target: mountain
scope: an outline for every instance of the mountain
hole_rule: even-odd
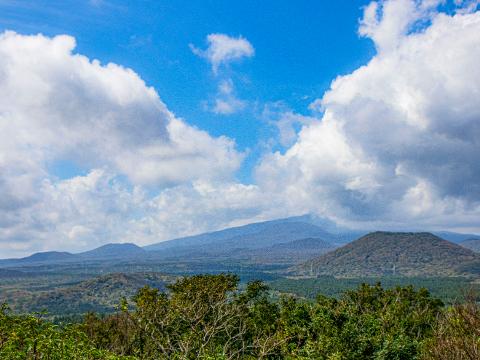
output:
[[[430,233],[409,233],[373,232],[342,247],[293,268],[292,271],[297,274],[307,276],[330,275],[341,277],[359,277],[393,275],[412,276],[442,276],[463,275],[470,272],[469,268],[474,268],[473,272],[476,272],[480,263],[480,256],[470,250],[440,238]]]
[[[84,259],[89,260],[93,260],[105,258],[105,259],[120,258],[128,258],[137,257],[145,255],[146,251],[142,248],[132,243],[116,243],[118,244],[111,243],[113,244],[107,244],[86,252],[79,253],[78,256]]]
[[[446,231],[439,231],[437,232],[431,232],[435,235],[441,238],[458,244],[466,240],[474,238],[480,238],[480,235],[471,234],[459,233],[452,232]]]
[[[27,257],[20,259],[21,261],[26,262],[41,262],[56,261],[60,261],[71,260],[76,258],[76,255],[73,254],[68,252],[48,251],[46,252],[41,252],[35,253]]]
[[[198,235],[175,239],[154,244],[143,247],[148,251],[160,251],[174,254],[176,253],[204,251],[204,250],[225,251],[230,249],[241,248],[251,249],[260,248],[307,238],[320,238],[330,242],[336,242],[337,236],[328,232],[317,226],[301,220],[297,217],[250,224],[246,225]]]
[[[77,255],[68,252],[49,251],[45,252],[38,252],[26,257],[22,258],[10,259],[6,259],[0,260],[0,266],[18,266],[34,264],[48,263],[57,262],[59,263],[64,262],[68,262],[78,260]]]
[[[153,272],[146,273],[115,273],[99,276],[72,284],[68,283],[62,285],[58,285],[55,289],[43,291],[37,291],[33,290],[23,293],[21,297],[17,296],[14,291],[13,294],[3,294],[15,311],[27,312],[47,310],[49,315],[64,314],[68,308],[68,315],[84,313],[91,311],[102,312],[100,313],[112,312],[122,297],[129,299],[141,288],[147,285],[164,291],[167,284],[174,281],[176,277]],[[26,298],[30,299],[27,301],[21,301]]]
[[[130,243],[123,243],[119,244],[107,244],[86,252],[74,254],[67,252],[52,251],[35,253],[27,257],[16,259],[8,259],[0,260],[0,266],[25,266],[43,264],[49,264],[76,263],[95,260],[109,259],[126,259],[137,258],[145,254],[147,252],[137,245]]]
[[[458,244],[473,251],[479,253],[480,251],[480,238],[469,238],[471,239],[466,239]]]
[[[289,264],[302,262],[330,251],[337,247],[331,244],[331,243],[319,238],[305,238],[284,243],[276,244],[265,248],[240,250],[237,254],[231,254],[234,256],[246,256],[254,262],[266,264],[269,263],[284,263]]]

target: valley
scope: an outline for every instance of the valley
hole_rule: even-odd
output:
[[[430,233],[403,233],[373,232],[363,236],[361,232],[331,232],[312,223],[310,217],[298,217],[253,224],[159,243],[143,247],[131,243],[121,244],[109,244],[77,254],[55,251],[37,253],[24,258],[0,260],[0,302],[6,302],[17,312],[35,312],[46,311],[49,317],[79,316],[88,312],[112,313],[121,298],[131,299],[140,288],[147,285],[165,291],[167,285],[186,275],[231,273],[240,276],[240,287],[252,280],[261,280],[270,286],[273,298],[288,294],[311,301],[319,294],[336,297],[347,290],[356,288],[362,283],[374,284],[380,282],[387,288],[409,285],[419,288],[425,287],[435,296],[447,303],[453,303],[470,291],[478,291],[480,284],[480,255],[461,245],[470,241],[450,232],[450,237],[457,240],[458,244],[443,239]]]

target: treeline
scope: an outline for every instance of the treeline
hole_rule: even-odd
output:
[[[273,301],[264,283],[253,281],[240,291],[238,277],[229,274],[186,277],[169,286],[168,293],[147,287],[140,290],[130,305],[125,298],[121,301],[115,314],[105,316],[89,313],[81,323],[63,326],[57,326],[41,319],[41,315],[14,315],[4,305],[0,312],[0,359],[323,359],[327,360],[344,359],[402,360],[407,359],[480,359],[480,308],[474,301],[444,308],[441,301],[431,297],[427,290],[416,290],[411,286],[384,289],[378,284],[374,286],[363,284],[353,291],[346,291],[340,299],[318,296],[315,302],[308,302],[286,297]]]

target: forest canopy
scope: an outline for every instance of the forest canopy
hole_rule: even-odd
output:
[[[108,315],[88,313],[80,323],[56,325],[42,318],[42,314],[19,315],[11,312],[6,304],[0,310],[0,358],[5,359],[396,359],[460,359],[479,358],[480,329],[480,309],[473,301],[445,308],[441,301],[432,297],[426,289],[415,290],[412,286],[384,289],[380,284],[372,285],[362,284],[355,290],[347,291],[338,299],[321,295],[313,302],[286,296],[276,299],[271,297],[267,286],[259,281],[250,282],[245,288],[239,288],[239,278],[232,274],[185,276],[169,286],[165,292],[149,287],[142,288],[131,301],[121,298],[116,313]]]

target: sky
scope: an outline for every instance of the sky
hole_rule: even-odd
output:
[[[134,242],[141,245],[241,224],[310,213],[353,229],[411,229],[480,232],[480,102],[480,13],[478,1],[451,0],[319,1],[147,1],[137,2],[106,0],[76,1],[30,1],[0,0],[0,257],[23,256],[36,251],[53,250],[83,251],[110,242]]]

